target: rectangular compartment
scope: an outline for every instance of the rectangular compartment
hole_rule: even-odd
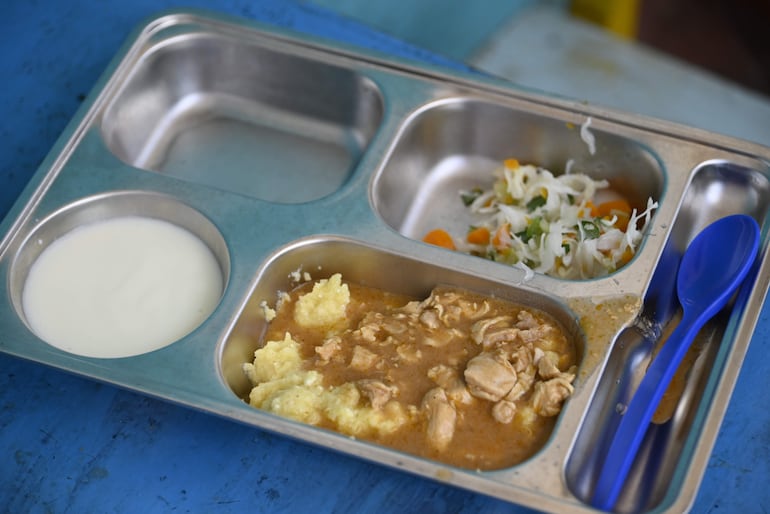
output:
[[[505,286],[491,280],[344,238],[319,237],[301,240],[281,249],[267,259],[257,274],[253,287],[234,323],[220,344],[220,370],[222,377],[234,394],[244,402],[244,409],[250,410],[249,418],[258,419],[274,415],[249,405],[249,394],[253,386],[244,373],[243,365],[254,361],[254,352],[266,342],[262,339],[266,329],[265,307],[273,308],[283,293],[292,290],[302,283],[327,278],[338,272],[344,281],[422,300],[428,297],[435,286],[455,287],[490,298],[500,298],[543,313],[557,324],[575,350],[575,370],[580,368],[585,350],[585,343],[578,319],[573,312],[558,300],[546,294],[524,288]],[[433,470],[445,468],[448,464],[426,457],[405,457],[405,453],[385,446],[378,448],[365,437],[359,438],[337,433],[330,435],[327,430],[306,425],[303,436],[313,441],[323,437],[330,444],[347,452],[380,462],[400,465],[409,460],[420,463],[409,465],[413,470],[422,467]],[[558,415],[543,418],[542,425],[549,433],[546,439],[535,442],[537,449],[515,466],[527,463],[558,438],[554,429],[570,401],[567,397]],[[447,476],[456,476],[459,482],[462,474],[481,476],[483,472],[494,473],[494,469],[466,469],[450,466]],[[307,399],[312,387],[299,393],[299,386],[285,396],[303,397],[303,412],[308,412],[315,403]],[[268,385],[269,394],[275,394],[275,387],[290,380],[283,378]],[[530,401],[528,392],[523,399],[520,408],[529,409]],[[277,424],[289,427],[297,422],[282,418]],[[488,402],[476,399],[473,409],[485,406]],[[576,392],[582,387],[582,379],[573,382]],[[271,361],[276,370],[286,364]],[[351,406],[346,412],[346,419],[353,415]],[[428,346],[419,351],[430,355]],[[532,376],[538,383],[546,379]],[[328,369],[320,365],[319,371],[323,373]],[[419,408],[420,402],[409,408]],[[547,473],[544,468],[536,473]],[[537,470],[538,464],[529,464]],[[398,268],[399,274],[391,273]]]
[[[302,273],[307,272],[315,280],[328,277],[335,273],[341,273],[344,280],[395,293],[425,298],[436,285],[452,285],[491,296],[501,297],[549,313],[572,335],[582,355],[582,339],[577,319],[565,305],[550,296],[524,288],[513,288],[483,277],[473,275],[345,239],[324,237],[302,240],[282,249],[265,262],[258,273],[254,285],[244,306],[238,314],[238,320],[227,336],[221,347],[221,370],[224,380],[238,397],[245,398],[250,388],[242,369],[242,364],[253,360],[253,352],[259,346],[265,323],[260,304],[274,305],[281,292],[289,291],[301,282]]]
[[[757,171],[728,162],[714,161],[698,166],[684,196],[669,237],[645,296],[643,312],[633,325],[622,331],[615,342],[608,361],[566,464],[566,481],[571,490],[584,501],[589,502],[605,454],[620,419],[619,410],[629,402],[655,350],[681,319],[681,311],[675,291],[679,260],[691,240],[707,225],[725,216],[742,213],[751,216],[761,225],[770,213],[770,179]],[[714,385],[727,367],[739,320],[746,308],[747,291],[751,288],[750,279],[734,301],[702,328],[674,378],[645,438],[616,508],[618,512],[633,513],[656,510],[669,492],[681,488],[684,478],[680,472],[688,463],[687,443],[708,428],[697,414],[712,405],[715,394]]]
[[[116,157],[133,166],[269,201],[289,203],[307,202],[327,195],[337,190],[351,174],[380,124],[383,112],[382,100],[375,83],[350,70],[233,39],[202,33],[190,33],[164,40],[143,54],[101,117],[101,132],[106,144]]]
[[[455,98],[433,103],[414,113],[403,125],[384,164],[375,177],[372,192],[374,208],[387,224],[407,237],[419,240],[430,230],[438,227],[463,235],[473,219],[461,203],[459,192],[479,186],[490,187],[493,181],[492,171],[509,158],[548,169],[556,175],[563,174],[568,167],[574,172],[584,173],[595,179],[607,179],[613,189],[628,199],[635,208],[644,209],[648,198],[660,200],[665,188],[666,177],[658,158],[640,142],[586,126],[595,139],[595,154],[581,135],[581,127],[564,119],[548,117],[477,99]]]

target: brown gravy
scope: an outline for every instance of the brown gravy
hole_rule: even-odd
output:
[[[350,294],[344,326],[311,329],[298,325],[293,316],[295,302],[312,289],[313,283],[305,283],[294,290],[277,306],[275,318],[269,323],[263,341],[281,340],[287,332],[299,344],[304,367],[322,373],[324,386],[329,388],[347,383],[363,384],[374,383],[387,388],[386,397],[380,402],[375,395],[361,394],[361,402],[373,405],[388,401],[400,402],[409,414],[407,422],[392,434],[372,431],[357,436],[395,449],[463,468],[486,470],[508,467],[524,461],[540,449],[549,438],[562,403],[572,391],[577,354],[574,343],[557,322],[545,313],[503,300],[453,288],[439,288],[423,301],[348,282]],[[513,372],[521,390],[516,394],[508,381],[498,392],[501,377],[493,377],[489,383],[483,374],[488,368],[494,371],[519,369]],[[332,420],[324,418],[317,425],[339,431]],[[558,382],[554,399],[545,384]],[[440,397],[438,405],[427,401],[430,392]],[[451,419],[451,433],[447,436],[448,426],[442,422]],[[483,354],[488,358],[471,360]]]

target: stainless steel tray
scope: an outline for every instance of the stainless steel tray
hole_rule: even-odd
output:
[[[701,332],[696,356],[671,419],[650,431],[617,510],[624,512],[682,512],[693,501],[768,287],[767,222],[770,194],[770,148],[675,125],[522,90],[510,84],[473,73],[412,65],[243,21],[199,13],[167,13],[139,28],[113,62],[0,226],[0,272],[7,285],[0,299],[1,351],[427,477],[542,510],[586,512],[604,445],[668,320],[676,315],[672,278],[679,255],[693,236],[709,222],[732,213],[753,215],[763,229],[761,258],[733,303]],[[525,463],[499,471],[475,472],[443,465],[270,415],[248,406],[242,399],[248,385],[240,370],[255,348],[237,336],[241,314],[289,287],[293,270],[312,270],[314,278],[340,271],[346,278],[403,293],[423,294],[437,283],[450,283],[530,303],[550,312],[580,335],[583,355],[573,397],[566,403],[548,445]],[[21,291],[31,263],[52,240],[71,228],[90,221],[139,212],[187,227],[212,248],[227,284],[217,309],[197,330],[166,348],[128,358],[96,359],[63,352],[37,338],[28,327],[21,304]],[[467,224],[453,202],[459,188],[487,172],[490,163],[512,156],[559,171],[572,159],[574,170],[609,179],[634,200],[654,197],[660,203],[643,245],[631,264],[605,278],[574,282],[538,275],[420,243],[419,238],[428,227]],[[597,151],[592,154],[577,130],[590,118]]]

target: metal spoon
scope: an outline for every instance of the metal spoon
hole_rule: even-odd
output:
[[[759,245],[759,227],[754,219],[745,215],[732,215],[718,220],[705,228],[690,244],[682,257],[677,278],[677,294],[683,309],[682,319],[651,364],[622,417],[609,449],[595,488],[591,505],[607,511],[614,507],[654,413],[674,374],[696,335],[705,323],[725,306],[748,272],[756,256]]]

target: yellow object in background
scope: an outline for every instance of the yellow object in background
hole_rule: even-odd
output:
[[[594,23],[624,38],[632,39],[636,37],[638,30],[640,6],[640,0],[570,0],[570,11],[575,16]]]

